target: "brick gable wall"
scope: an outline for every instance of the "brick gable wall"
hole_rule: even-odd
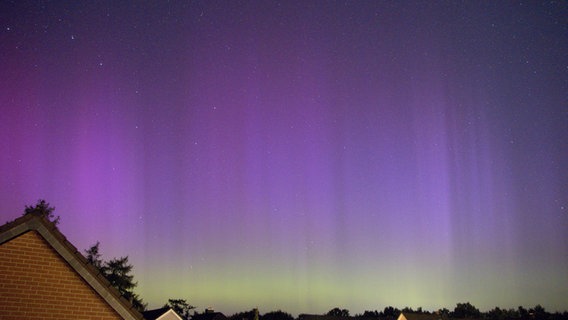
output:
[[[122,319],[119,315],[105,302],[37,232],[30,231],[0,245],[0,319],[4,320],[41,319],[95,319],[99,320]]]

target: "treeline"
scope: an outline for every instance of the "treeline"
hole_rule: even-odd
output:
[[[474,319],[497,320],[568,320],[568,312],[548,312],[540,304],[528,309],[522,306],[515,309],[503,309],[499,307],[483,312],[468,302],[464,303],[458,303],[452,311],[446,308],[444,308],[434,311],[427,311],[420,307],[415,309],[408,307],[400,309],[389,306],[382,311],[366,311],[361,314],[354,315],[354,318],[361,319],[379,319],[388,320],[397,319],[401,312],[407,314],[435,315],[439,319]]]
[[[382,311],[374,310],[367,310],[362,313],[351,315],[348,309],[334,308],[326,313],[321,315],[300,314],[297,318],[286,312],[280,310],[258,315],[258,319],[255,319],[255,313],[254,309],[250,311],[237,313],[229,317],[229,320],[340,320],[397,320],[401,313],[405,314],[422,315],[421,317],[407,320],[450,320],[454,319],[487,320],[568,320],[568,311],[560,312],[548,312],[540,304],[530,308],[520,306],[515,309],[504,309],[497,307],[485,312],[481,311],[470,303],[467,302],[463,303],[458,303],[452,311],[446,308],[434,311],[427,311],[420,307],[416,309],[408,307],[400,309],[391,306],[385,307]]]

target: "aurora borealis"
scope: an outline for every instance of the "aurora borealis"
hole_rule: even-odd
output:
[[[263,312],[279,309],[293,313],[323,313],[336,306],[359,312],[391,306],[436,309],[467,300],[480,309],[541,305],[551,311],[568,309],[568,3],[560,1],[117,1],[1,1],[0,6],[0,223],[18,218],[25,206],[45,198],[61,217],[60,229],[77,248],[85,249],[99,240],[104,258],[129,255],[139,285],[137,291],[150,307],[162,306],[169,298],[184,298],[201,310],[209,306],[228,314],[257,307]]]

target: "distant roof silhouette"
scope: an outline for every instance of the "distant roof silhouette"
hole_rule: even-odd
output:
[[[201,313],[196,313],[192,318],[192,320],[227,320],[227,317],[222,313],[218,312],[214,312],[210,310],[205,311],[207,312]]]
[[[160,319],[167,313],[173,313],[167,318],[169,319],[172,317],[174,317],[173,314],[179,319],[181,319],[177,313],[171,309],[172,308],[166,306],[158,309],[149,310],[142,313],[144,317],[145,320],[156,320]]]
[[[162,315],[170,309],[169,307],[162,307],[164,308],[155,309],[142,312],[143,315],[145,320],[154,320],[158,318],[158,317]]]
[[[413,313],[401,312],[401,313],[398,318],[398,320],[440,320],[444,318],[439,314],[433,313],[429,314],[421,313]]]

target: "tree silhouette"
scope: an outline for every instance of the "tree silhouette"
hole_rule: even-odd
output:
[[[451,314],[450,313],[449,309],[445,308],[443,308],[438,310],[438,314],[439,314],[443,317],[447,317]]]
[[[105,263],[105,264],[102,268],[109,282],[123,294],[129,291],[134,288],[137,284],[133,280],[133,275],[130,274],[134,266],[128,264],[128,256],[119,258],[115,258]]]
[[[272,311],[265,314],[260,317],[260,320],[294,320],[294,319],[292,315],[280,310],[276,311]]]
[[[46,218],[50,221],[56,225],[58,225],[60,220],[60,216],[55,216],[54,213],[55,207],[50,207],[49,203],[48,203],[43,199],[39,199],[36,204],[35,206],[30,205],[30,206],[25,205],[24,215],[31,214],[38,214]]]
[[[523,306],[519,306],[518,309],[519,318],[522,319],[528,319],[529,317],[529,313]]]
[[[242,312],[236,313],[230,316],[229,319],[232,320],[241,320],[245,319],[249,320],[253,320],[257,311],[254,310],[256,309],[251,309],[253,310]]]
[[[184,299],[168,299],[168,303],[164,307],[169,307],[175,311],[181,318],[185,320],[189,320],[191,316],[190,311],[195,308],[195,307],[191,305]]]
[[[540,304],[538,305],[537,305],[533,308],[529,309],[529,313],[534,319],[539,320],[544,320],[549,318],[549,315],[544,308]]]
[[[329,313],[325,314],[329,316],[344,317],[349,317],[349,310],[345,309],[341,309],[337,307],[327,312]]]
[[[368,310],[365,310],[363,314],[356,315],[356,317],[361,318],[378,318],[380,317],[380,313],[376,310],[372,311]]]
[[[467,303],[457,303],[457,304],[452,314],[452,317],[457,318],[478,318],[481,316],[481,312],[469,302],[465,302]]]
[[[390,319],[395,319],[399,316],[400,312],[400,310],[391,306],[387,306],[389,307],[385,307],[383,311],[383,316]]]
[[[116,288],[123,297],[131,302],[136,309],[140,311],[145,311],[146,305],[140,297],[134,292],[134,288],[137,286],[137,282],[134,282],[134,277],[131,273],[133,269],[132,265],[128,263],[128,256],[112,259],[106,262],[102,260],[99,251],[100,242],[98,242],[87,250],[85,250],[87,261],[99,270],[104,277],[109,281],[114,288]]]
[[[518,311],[517,311],[513,309],[506,310],[508,309],[502,309],[498,307],[495,307],[485,313],[485,318],[493,320],[504,320],[509,319],[520,318]]]
[[[103,262],[101,258],[101,254],[99,252],[99,247],[100,243],[98,241],[96,244],[92,246],[87,250],[85,250],[87,260],[90,264],[94,266],[99,270],[101,270],[103,266]]]
[[[407,306],[408,307],[404,307],[402,310],[403,313],[415,313],[415,312],[412,308]]]

